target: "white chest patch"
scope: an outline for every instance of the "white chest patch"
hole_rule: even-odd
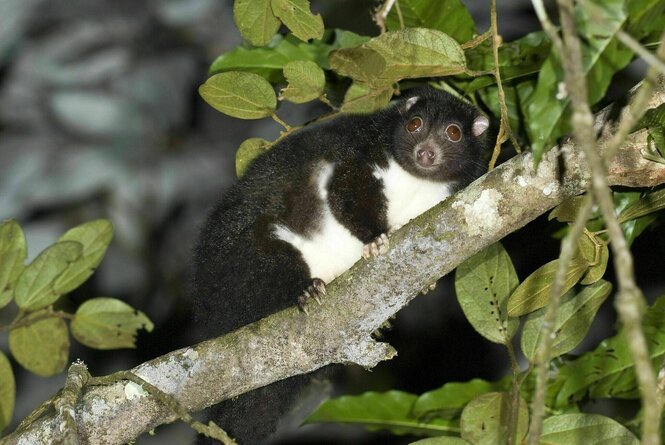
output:
[[[396,230],[412,219],[440,202],[451,194],[451,187],[449,183],[432,181],[414,176],[402,168],[394,159],[390,159],[388,167],[384,169],[377,167],[374,172],[374,176],[383,181],[384,193],[387,203],[387,218],[390,231]]]
[[[348,269],[361,257],[363,244],[359,239],[352,235],[350,231],[336,220],[328,204],[328,187],[334,168],[334,164],[323,164],[321,168],[317,170],[313,179],[317,185],[319,197],[321,201],[321,216],[317,228],[313,233],[306,236],[295,233],[283,225],[277,223],[274,227],[274,235],[279,239],[286,241],[300,251],[310,270],[311,278],[318,278],[328,283]]]

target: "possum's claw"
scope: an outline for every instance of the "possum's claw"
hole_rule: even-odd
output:
[[[303,292],[298,298],[297,303],[300,310],[306,314],[308,314],[306,307],[307,303],[313,298],[318,304],[322,304],[322,297],[326,295],[325,283],[320,278],[314,278],[311,283]]]
[[[369,243],[363,246],[363,250],[362,254],[363,258],[368,259],[371,257],[375,257],[382,253],[386,252],[389,246],[389,241],[387,235],[384,233],[377,237]]]

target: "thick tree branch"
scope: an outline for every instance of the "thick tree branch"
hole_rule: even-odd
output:
[[[372,340],[371,333],[417,295],[418,291],[449,272],[471,255],[518,229],[564,200],[585,190],[588,184],[589,173],[583,156],[570,142],[547,153],[535,173],[531,154],[523,153],[484,176],[467,188],[420,216],[391,236],[391,250],[374,260],[360,262],[328,286],[328,299],[322,306],[313,308],[307,317],[293,307],[222,337],[175,351],[138,366],[131,371],[167,394],[172,394],[185,409],[195,411],[280,379],[308,372],[331,363],[355,363],[369,368],[396,355],[392,346]],[[93,444],[122,444],[159,425],[176,420],[176,414],[126,381],[105,386],[86,387],[76,407],[75,417],[81,442]],[[665,166],[642,158],[638,151],[646,145],[646,133],[642,131],[631,135],[610,166],[608,179],[611,184],[649,187],[665,183]],[[32,443],[48,443],[60,426],[57,416],[50,413],[1,441],[5,444]],[[665,83],[661,80],[651,106],[665,102]],[[601,146],[609,139],[604,136]]]

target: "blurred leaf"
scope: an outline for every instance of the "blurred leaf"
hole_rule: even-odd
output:
[[[249,138],[242,142],[236,153],[236,173],[238,178],[242,177],[249,166],[257,157],[266,151],[271,143],[265,139],[259,138]]]
[[[611,293],[612,286],[609,282],[603,280],[584,288],[578,295],[571,291],[564,295],[553,327],[554,338],[550,350],[550,357],[554,358],[572,350],[584,339],[598,310],[602,304]],[[521,342],[521,347],[524,354],[530,361],[534,362],[538,346],[541,340],[542,327],[544,323],[547,309],[542,308],[526,316]]]
[[[274,15],[271,6],[271,0],[234,0],[233,11],[234,20],[243,38],[250,42],[253,46],[262,46],[267,44],[277,32],[281,23]]]
[[[551,220],[555,218],[559,221],[565,223],[574,222],[578,215],[584,199],[584,195],[578,195],[564,201],[552,210],[548,216],[548,220]]]
[[[638,218],[665,208],[665,189],[661,189],[647,194],[638,200],[631,203],[622,211],[619,217],[619,222],[623,223],[630,220]]]
[[[635,38],[639,40],[654,32],[661,34],[665,26],[665,3],[661,0],[632,0],[627,2],[628,18],[628,22],[625,30]]]
[[[438,419],[427,422],[418,421],[411,413],[411,409],[418,396],[411,394],[394,390],[383,393],[368,392],[358,396],[345,396],[324,402],[306,421],[306,423],[327,422],[359,424],[371,431],[386,429],[397,435],[411,434],[418,435],[437,435],[454,430],[457,426],[457,422]]]
[[[551,296],[551,289],[559,262],[558,258],[542,266],[534,272],[522,282],[510,297],[508,303],[508,315],[515,317],[527,314],[547,305]],[[577,283],[587,270],[589,266],[587,262],[582,258],[578,257],[574,257],[570,262],[565,278],[564,285],[561,291],[561,296],[570,289]]]
[[[153,329],[153,324],[144,313],[119,300],[111,298],[95,298],[85,302],[79,307],[71,324],[72,333],[76,340],[90,348],[101,349],[135,348],[135,338],[139,329],[143,329],[150,333]]]
[[[460,0],[440,0],[436,1],[426,0],[400,0],[398,5],[401,10],[405,28],[429,28],[444,32],[451,36],[460,43],[470,40],[476,32],[474,20],[468,10]],[[397,12],[397,5],[391,9],[386,19],[386,26],[389,31],[400,30],[400,23]]]
[[[0,350],[0,433],[8,426],[12,418],[14,409],[16,392],[15,384],[15,380],[11,365],[8,359],[4,353]]]
[[[592,106],[603,97],[614,74],[628,64],[633,54],[614,37],[626,20],[623,0],[589,0],[576,5],[575,12],[577,31],[584,43],[582,47],[582,67],[587,79],[589,98],[589,102]],[[553,47],[550,56],[541,67],[536,88],[526,100],[523,110],[525,114],[527,132],[532,145],[534,160],[537,164],[546,149],[550,148],[558,138],[569,132],[570,126],[568,116],[570,98],[560,96],[560,85],[564,78],[558,55]]]
[[[431,415],[446,419],[452,419],[458,417],[465,405],[470,401],[480,395],[500,389],[499,385],[480,379],[474,379],[467,382],[453,382],[447,383],[440,388],[424,393],[418,397],[413,407],[413,413],[416,417],[420,418],[426,415]]]
[[[80,258],[69,265],[65,271],[54,281],[53,288],[57,294],[64,294],[70,292],[78,287],[92,275],[103,258],[107,248],[112,240],[113,234],[113,227],[109,220],[102,219],[98,219],[80,225],[69,230],[59,238],[59,241],[74,241],[80,243],[83,250]]]
[[[358,46],[370,40],[370,37],[356,34],[356,33],[347,30],[339,29],[334,30],[335,35],[335,39],[333,45],[333,49],[343,48],[354,47]]]
[[[61,241],[50,246],[40,253],[38,257],[29,265],[25,269],[17,281],[15,291],[15,301],[22,310],[35,310],[51,304],[57,300],[61,294],[54,290],[53,285],[55,281],[64,270],[72,263],[78,260],[81,256],[83,248],[80,243],[72,241]]]
[[[304,103],[318,98],[323,95],[325,84],[325,75],[322,69],[316,63],[309,61],[294,61],[288,63],[284,68],[284,75],[288,82],[288,86],[281,91],[281,97],[294,103]]]
[[[338,73],[356,80],[378,86],[386,87],[402,79],[451,75],[463,73],[466,68],[466,61],[460,45],[452,38],[441,32],[424,28],[410,28],[402,31],[387,32],[366,42],[358,47],[338,49],[330,53],[329,60],[331,68]]]
[[[257,119],[269,116],[275,111],[277,103],[275,93],[271,85],[261,76],[247,72],[227,72],[214,75],[198,88],[202,98],[214,108],[221,112],[234,117],[245,119]]]
[[[540,440],[540,444],[555,445],[585,445],[596,444],[639,445],[639,441],[627,428],[610,418],[596,414],[567,414],[552,416],[543,421],[543,433]]]
[[[593,351],[586,353],[575,360],[559,367],[559,371],[551,385],[560,389],[553,395],[552,405],[556,408],[567,406],[576,401],[589,398],[640,398],[634,372],[634,363],[623,332],[605,340]],[[659,369],[662,364],[665,353],[665,295],[658,298],[654,304],[645,312],[643,322],[643,329],[649,348],[649,355],[655,369]]]
[[[69,350],[69,337],[66,323],[60,318],[51,317],[37,321],[27,326],[12,329],[9,334],[9,347],[12,354],[18,363],[27,370],[42,377],[49,377],[62,371],[67,363]]]
[[[310,10],[310,5],[308,0],[271,0],[272,11],[290,30],[295,36],[304,41],[311,39],[320,39],[323,35],[324,29],[323,20],[319,14],[313,15]]]
[[[383,88],[374,88],[365,83],[354,81],[347,91],[341,109],[343,112],[354,113],[370,113],[383,108],[389,103],[393,93],[393,89],[391,86]]]
[[[465,440],[458,437],[441,436],[439,437],[435,437],[423,439],[411,443],[410,445],[473,445]]]
[[[458,301],[465,315],[476,331],[489,340],[496,343],[505,344],[513,337],[519,324],[519,320],[508,317],[507,308],[508,299],[518,285],[519,281],[511,260],[508,254],[500,243],[495,243],[467,260],[458,267],[455,274],[455,287]]]
[[[511,394],[504,392],[495,392],[481,395],[470,402],[463,410],[460,423],[461,437],[476,445],[493,445],[507,443],[508,435],[508,421],[511,411]],[[519,402],[516,443],[520,443],[525,437],[527,432],[529,416],[526,402],[520,397]]]
[[[7,305],[11,301],[16,281],[25,268],[24,263],[27,253],[27,248],[24,234],[19,224],[13,220],[7,220],[0,225],[0,309]]]

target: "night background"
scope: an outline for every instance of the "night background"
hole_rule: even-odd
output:
[[[242,42],[232,19],[232,0],[0,0],[0,220],[15,218],[25,230],[30,260],[68,229],[89,219],[108,218],[115,227],[114,239],[96,274],[62,303],[74,307],[94,296],[120,298],[148,315],[155,324],[154,332],[140,335],[136,350],[95,351],[72,341],[70,360],[82,358],[94,376],[132,367],[144,361],[198,341],[187,290],[191,249],[208,210],[235,179],[235,150],[249,136],[275,140],[281,127],[271,120],[245,121],[228,117],[212,109],[198,96],[197,87],[206,80],[208,67],[218,54],[232,49]],[[453,381],[465,381],[476,377],[495,381],[510,370],[505,348],[486,341],[471,328],[457,305],[450,276],[442,279],[434,292],[418,297],[398,315],[385,339],[398,349],[399,356],[370,371],[348,367],[337,391],[348,393],[394,389],[420,393]],[[503,240],[521,279],[558,255],[559,241],[551,236],[555,229],[544,216]],[[650,302],[665,291],[663,260],[665,241],[658,223],[649,227],[633,246],[637,279]],[[379,34],[369,15],[375,1],[313,1],[312,10],[322,14],[326,28],[340,27],[365,35]],[[302,428],[302,435],[283,438],[279,443],[408,443],[409,439],[364,432],[361,428],[313,425]],[[63,386],[65,375],[43,378],[27,373],[12,361],[17,380],[17,403],[11,432],[28,413]],[[499,2],[499,31],[506,42],[540,28],[529,1]],[[610,297],[578,351],[591,349],[603,338],[613,334],[615,317]],[[185,425],[158,427],[155,436],[142,435],[137,444],[191,444],[194,435]],[[296,106],[283,103],[279,115],[290,124],[307,122],[326,110],[323,105]],[[618,98],[643,75],[644,66],[636,62],[618,76],[609,94]],[[489,2],[465,0],[481,32],[489,27]],[[2,312],[0,324],[8,322],[13,313]],[[7,351],[6,336],[0,336],[0,349]],[[610,264],[607,279],[614,281]]]

